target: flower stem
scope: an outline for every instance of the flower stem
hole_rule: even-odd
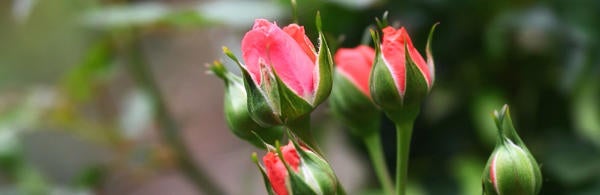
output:
[[[223,190],[217,186],[214,179],[210,178],[205,169],[200,165],[194,161],[180,136],[180,129],[175,120],[171,115],[168,110],[163,97],[149,69],[141,50],[140,46],[139,35],[134,31],[132,35],[131,41],[128,46],[128,54],[130,58],[129,67],[129,72],[140,88],[150,96],[152,105],[154,109],[154,116],[159,126],[159,131],[162,135],[162,137],[168,145],[173,148],[175,157],[179,165],[180,170],[198,189],[203,191],[207,194],[224,194]]]
[[[301,117],[293,121],[288,122],[285,126],[299,138],[301,142],[307,145],[317,153],[322,156],[323,156],[323,154],[317,143],[317,141],[314,137],[311,130],[310,125],[310,114]]]
[[[397,141],[397,151],[396,174],[396,191],[397,195],[405,195],[406,191],[407,181],[407,176],[409,157],[410,146],[411,138],[413,127],[413,122],[412,120],[402,123],[396,123]]]
[[[386,195],[394,195],[394,188],[387,166],[386,166],[384,154],[381,145],[381,140],[378,133],[372,133],[371,135],[365,136],[363,140],[366,146],[377,177],[379,180]]]

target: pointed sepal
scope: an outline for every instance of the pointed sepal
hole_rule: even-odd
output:
[[[317,13],[316,18],[316,23],[318,31],[319,37],[318,50],[315,73],[315,78],[317,78],[316,86],[315,87],[316,91],[312,105],[314,107],[318,106],[321,103],[328,97],[332,89],[333,80],[332,78],[333,62],[331,52],[327,43],[326,38],[322,31],[321,22],[321,18],[319,13]]]

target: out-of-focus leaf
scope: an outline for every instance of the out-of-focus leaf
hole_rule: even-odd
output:
[[[465,195],[480,195],[482,190],[481,185],[481,173],[485,166],[484,161],[475,157],[464,157],[460,156],[453,159],[452,165],[452,169],[454,176],[457,181],[459,185],[460,193],[458,194]]]
[[[84,15],[83,20],[83,24],[93,28],[107,30],[105,29],[110,29],[135,26],[141,26],[153,24],[161,20],[169,14],[171,13],[171,9],[165,5],[160,3],[137,3],[133,4],[114,6],[106,6],[92,11]]]
[[[18,188],[19,194],[24,194],[39,195],[48,194],[48,192],[50,187],[43,175],[34,168],[26,166],[20,169],[17,176]]]
[[[85,169],[75,177],[75,186],[82,187],[93,187],[98,185],[103,180],[106,175],[107,171],[105,167],[103,166],[91,166]]]
[[[482,92],[476,96],[475,100],[471,102],[471,117],[481,141],[489,147],[492,148],[496,142],[497,132],[495,124],[491,116],[493,111],[506,103],[505,99],[497,91],[489,90],[491,91]]]
[[[68,94],[75,100],[84,101],[90,98],[93,94],[95,90],[95,84],[100,80],[105,78],[108,73],[111,66],[112,55],[110,42],[106,39],[102,39],[91,46],[85,55],[84,59],[79,65],[68,72],[63,80],[63,84],[66,88]]]
[[[600,84],[596,82],[587,82],[582,84],[580,91],[573,96],[573,101],[572,112],[571,116],[575,123],[575,129],[580,136],[594,143],[596,147],[600,148]]]
[[[544,143],[546,146],[546,152],[542,154],[539,160],[542,170],[547,170],[549,174],[545,174],[544,178],[552,178],[559,181],[567,186],[574,187],[592,179],[597,178],[600,173],[600,151],[599,151],[585,142],[565,134],[557,134],[546,137]]]
[[[254,1],[236,0],[234,1],[215,1],[197,6],[196,11],[201,15],[212,21],[219,22],[229,26],[244,28],[248,28],[253,23],[256,18],[263,18],[271,20],[275,20],[285,13],[291,13],[291,7],[282,7],[267,1]]]

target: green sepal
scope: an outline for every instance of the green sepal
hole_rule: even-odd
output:
[[[431,50],[431,41],[436,28],[439,24],[439,22],[436,22],[431,28],[428,37],[426,45],[426,61],[428,68],[430,72],[430,75],[432,86],[435,81],[435,65]]]
[[[357,137],[366,137],[378,133],[381,117],[381,113],[369,97],[361,91],[344,75],[337,72],[334,75],[334,84],[335,86],[332,90],[331,96],[329,100],[330,104],[329,104],[333,114],[345,125],[349,127],[351,133]]]
[[[264,94],[254,81],[248,71],[232,52],[227,48],[223,46],[223,52],[232,60],[237,64],[241,71],[243,80],[244,86],[246,90],[248,109],[251,118],[262,127],[269,127],[281,125],[282,123],[278,116],[278,105],[273,105],[279,103],[276,101],[272,101],[266,97],[269,94]],[[275,85],[270,87],[276,87]]]
[[[304,181],[289,165],[285,160],[283,157],[283,154],[281,150],[281,146],[277,140],[275,148],[276,148],[277,155],[280,160],[284,165],[288,173],[289,180],[286,183],[286,187],[288,188],[288,192],[292,192],[289,194],[313,195],[317,195],[317,193],[306,183]]]
[[[252,153],[252,160],[255,164],[261,173],[264,182],[265,188],[268,193],[268,195],[275,195],[275,193],[272,188],[269,180],[265,170],[264,169],[260,164],[258,160],[257,154],[255,153],[256,152]]]
[[[493,116],[496,125],[498,130],[498,143],[503,144],[505,139],[506,138],[510,139],[512,142],[522,147],[525,147],[524,143],[518,135],[513,125],[512,120],[510,116],[510,111],[508,105],[505,104],[499,111],[494,111]]]
[[[333,78],[332,80],[333,61],[330,50],[325,37],[322,31],[321,24],[321,18],[319,13],[317,13],[316,20],[317,27],[319,35],[319,46],[317,59],[316,66],[318,75],[317,76],[318,79],[317,86],[315,86],[315,90],[316,90],[314,98],[312,102],[312,106],[315,107],[324,101],[329,95],[332,89]]]
[[[306,171],[301,171],[301,177],[304,181],[311,180],[317,183],[319,189],[314,189],[314,186],[312,189],[321,193],[317,194],[337,194],[337,179],[331,167],[323,157],[316,153],[311,151],[309,152],[302,149],[298,142],[294,139],[290,139],[301,160],[301,169],[307,169],[310,174],[306,175],[302,174]],[[288,130],[288,134],[292,134]]]
[[[404,110],[400,112],[407,112],[408,114],[412,114],[417,115],[420,109],[421,104],[427,96],[429,92],[430,88],[427,83],[425,76],[410,57],[407,46],[405,43],[406,68],[406,83],[405,92],[403,96],[402,109]]]
[[[280,120],[284,123],[288,122],[293,121],[310,113],[314,108],[311,104],[309,104],[306,100],[299,96],[293,91],[287,87],[284,82],[280,78],[275,71],[273,74],[276,82],[276,86],[279,96],[279,100],[272,100],[279,102],[280,108]]]

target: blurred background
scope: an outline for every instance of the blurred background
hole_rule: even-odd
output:
[[[225,58],[220,49],[225,45],[238,54],[242,35],[250,29],[255,18],[266,18],[283,26],[292,21],[290,3],[286,0],[5,0],[0,5],[0,194],[265,194],[263,182],[250,156],[253,151],[262,156],[265,152],[236,138],[227,128],[223,114],[223,82],[207,72],[206,63]],[[441,23],[433,37],[432,48],[436,63],[436,83],[415,125],[412,146],[409,177],[411,195],[440,194],[481,195],[481,172],[495,144],[495,129],[490,113],[506,103],[510,105],[516,128],[541,166],[544,178],[542,194],[568,194],[575,195],[600,194],[600,19],[600,1],[586,0],[509,1],[437,0],[298,0],[299,23],[306,27],[308,35],[316,41],[314,16],[319,9],[323,19],[323,28],[333,49],[360,45],[365,29],[387,10],[391,24],[406,26],[416,46],[423,53],[429,29],[436,21]],[[364,146],[333,118],[324,103],[313,116],[313,125],[333,167],[350,194],[379,194],[378,185],[370,167]],[[393,125],[387,121],[381,130],[389,166],[394,164],[395,145]]]

